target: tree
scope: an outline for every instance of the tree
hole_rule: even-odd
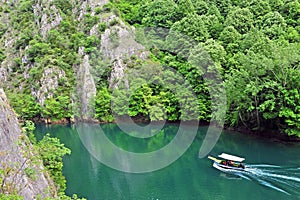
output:
[[[177,18],[177,5],[171,0],[155,0],[145,5],[142,9],[142,13],[144,13],[143,19],[142,20],[142,24],[149,27],[157,27],[170,28]]]
[[[214,0],[212,6],[215,6],[216,5],[222,16],[226,16],[230,11],[231,10],[233,5],[231,4],[231,0]]]
[[[249,6],[251,12],[253,13],[255,20],[256,21],[260,20],[260,18],[269,12],[271,12],[271,8],[268,2],[264,0],[255,0],[251,1],[251,2]]]
[[[272,50],[265,55],[248,51],[247,54],[239,54],[236,58],[237,63],[236,67],[232,67],[230,73],[226,78],[226,84],[229,110],[228,115],[231,125],[242,124],[248,128],[254,130],[270,129],[276,130],[280,130],[284,133],[291,135],[299,135],[299,121],[297,117],[299,114],[299,81],[295,81],[300,74],[298,65],[300,58],[298,44],[283,44],[272,43]]]
[[[42,42],[36,41],[37,40],[33,40],[28,44],[30,45],[28,49],[27,48],[26,52],[29,57],[29,60],[32,61],[38,60],[36,59],[40,57],[41,57],[47,54],[49,54],[50,49],[50,44]]]
[[[223,30],[220,34],[219,38],[218,38],[221,42],[222,44],[225,48],[227,52],[232,54],[238,52],[239,50],[239,44],[242,37],[242,35],[232,26],[228,26],[223,29]]]
[[[283,6],[284,4],[283,0],[268,0],[268,2],[272,10],[272,11],[276,11],[280,10]]]
[[[262,29],[263,33],[267,35],[270,39],[277,39],[284,35],[286,28],[287,24],[286,26],[285,20],[280,13],[276,12],[271,12],[262,17],[261,24],[262,22]]]
[[[97,92],[97,93],[95,101],[95,118],[105,122],[111,122],[113,121],[113,117],[111,111],[111,95],[107,88],[105,87],[101,89]]]
[[[193,0],[193,3],[195,11],[198,15],[205,15],[208,11],[209,7],[207,2],[202,0]]]
[[[253,17],[253,15],[249,8],[234,8],[236,9],[232,9],[227,16],[225,22],[225,26],[233,26],[239,33],[244,34],[248,32],[251,28],[252,27],[254,22]]]
[[[208,28],[209,34],[212,37],[210,38],[216,39],[220,36],[219,35],[223,29],[224,28],[222,23],[219,18],[215,15],[206,15],[205,19],[204,19],[206,23],[206,27]]]
[[[300,41],[300,37],[299,33],[296,29],[292,27],[288,27],[287,31],[286,32],[285,37],[289,42],[293,43],[298,42]]]
[[[300,109],[299,92],[300,84],[299,80],[300,70],[299,62],[300,62],[299,44],[289,44],[287,45],[278,45],[273,53],[272,57],[274,60],[275,66],[272,72],[276,81],[280,83],[280,101],[276,110],[280,111],[279,112],[279,120],[280,118],[279,128],[283,132],[287,133],[289,135],[295,135],[300,136],[300,124],[299,120],[300,112],[299,107]]]
[[[66,155],[71,154],[71,150],[67,148],[62,144],[60,142],[58,138],[51,138],[49,134],[48,134],[44,136],[42,140],[38,142],[37,146],[39,154],[43,162],[43,164],[50,173],[50,176],[53,178],[57,188],[60,193],[64,192],[66,188],[66,182],[65,178],[62,173],[63,164],[62,157]]]
[[[226,79],[227,96],[229,108],[229,112],[228,112],[231,125],[241,124],[252,130],[259,130],[261,127],[261,117],[259,111],[259,106],[263,98],[265,84],[262,78],[268,74],[266,70],[271,61],[264,56],[250,51],[249,50],[248,54],[240,54],[237,60],[238,63],[237,68],[231,70]]]
[[[280,12],[285,18],[288,25],[295,27],[300,25],[299,16],[300,18],[300,2],[299,4],[298,0],[294,0],[296,1],[291,1],[286,3],[281,7]]]
[[[224,21],[224,15],[221,14],[221,12],[218,7],[214,4],[213,4],[211,5],[210,5],[207,13],[206,16],[211,15],[215,16],[217,17],[219,21],[223,23]]]
[[[203,20],[200,16],[194,13],[188,15],[179,21],[175,23],[174,24],[171,28],[171,32],[173,30],[178,32],[184,35],[191,37],[191,39],[192,39],[199,42],[203,42],[207,39],[209,38],[209,33],[204,21]]]
[[[193,68],[197,69],[197,74],[194,79],[197,80],[196,83],[192,82],[196,86],[197,90],[193,89],[197,93],[198,101],[198,106],[200,119],[207,121],[212,120],[218,123],[222,123],[223,117],[225,114],[225,109],[223,109],[226,104],[224,104],[226,101],[226,96],[225,91],[223,85],[222,75],[222,70],[221,63],[223,59],[222,56],[225,56],[226,53],[222,46],[213,40],[211,39],[205,43],[201,43],[194,48],[191,52],[188,60],[191,64]],[[222,55],[220,59],[215,56],[218,54]]]
[[[66,14],[69,15],[70,15],[73,7],[71,2],[67,1],[54,0],[54,2],[53,2],[56,7],[57,7]]]
[[[195,11],[194,5],[193,4],[191,0],[176,0],[178,16],[178,19],[182,18],[191,13],[194,13]]]
[[[45,100],[44,107],[42,107],[42,116],[45,118],[49,118],[55,120],[59,120],[63,118],[69,118],[72,116],[71,111],[70,104],[71,106],[70,97],[68,96],[59,96],[56,98],[52,97],[48,99]]]
[[[11,105],[19,116],[23,119],[32,119],[40,116],[41,108],[40,104],[36,102],[36,101],[33,96],[29,94],[25,94],[20,92],[12,93],[8,92],[7,94]]]
[[[280,110],[279,113],[279,117],[283,119],[286,124],[286,127],[284,127],[284,132],[291,136],[291,135],[295,135],[299,137],[300,137],[300,122],[299,118],[300,114],[300,103],[299,105],[300,99],[300,93],[299,89],[293,89],[289,90],[284,90],[282,91],[283,95],[283,105]]]
[[[142,20],[142,17],[143,13],[141,13],[141,8],[144,3],[145,3],[144,1],[132,0],[121,0],[119,1],[114,1],[113,3],[120,11],[123,19],[125,19],[128,23],[132,25],[137,24],[141,24]]]
[[[223,46],[218,41],[211,39],[209,39],[203,43],[198,44],[204,49],[202,50],[204,50],[208,53],[210,57],[215,63],[215,64],[225,66],[226,62],[226,52]]]
[[[271,46],[272,41],[264,34],[262,30],[258,30],[257,28],[253,28],[246,34],[244,34],[242,39],[239,44],[239,52],[243,52],[246,53],[250,48],[253,52],[257,53],[259,52],[265,55],[269,53],[272,48],[272,44]]]
[[[149,115],[149,112],[151,107],[153,95],[153,91],[152,90],[147,84],[143,84],[142,86],[138,88],[134,91],[132,91],[132,94],[130,98],[128,114],[130,115],[128,116],[134,116],[141,115],[148,119]]]

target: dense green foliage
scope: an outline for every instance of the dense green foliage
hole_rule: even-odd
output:
[[[63,166],[62,157],[67,154],[70,154],[71,152],[68,148],[64,147],[64,145],[59,142],[59,139],[55,138],[51,138],[49,134],[43,137],[43,139],[37,143],[38,150],[44,165],[46,168],[50,173],[50,175],[54,180],[59,191],[63,193],[66,188],[66,182],[65,178],[62,174],[62,168]]]
[[[300,59],[299,37],[300,31],[300,5],[298,0],[288,0],[270,1],[266,0],[252,1],[215,0],[209,2],[201,0],[179,1],[144,0],[140,1],[132,0],[116,0],[112,3],[121,11],[121,15],[130,25],[149,27],[163,27],[170,28],[170,35],[176,31],[182,33],[198,43],[202,49],[209,53],[215,64],[219,67],[226,85],[228,103],[227,122],[230,126],[244,126],[249,129],[261,131],[269,129],[282,131],[289,135],[295,135],[300,136],[300,103],[299,99],[300,87],[299,75],[300,71],[299,59]],[[205,86],[197,74],[186,63],[181,61],[182,54],[175,49],[175,55],[164,52],[155,55],[159,62],[175,68],[187,78],[192,83],[193,88],[202,104],[201,109],[204,115],[203,120],[210,120],[210,109],[209,97],[205,91]],[[183,55],[187,58],[191,52],[185,51]],[[199,53],[197,59],[202,58]],[[166,45],[170,45],[167,40]]]
[[[71,10],[79,6],[66,1],[53,1],[62,17],[60,25],[49,31],[45,37],[37,30],[32,6],[35,1],[23,0],[15,5],[5,5],[1,12],[8,13],[11,18],[9,25],[20,33],[12,53],[24,51],[27,56],[25,62],[23,57],[15,58],[12,68],[12,85],[8,86],[7,93],[16,112],[24,119],[41,118],[50,118],[56,120],[75,117],[76,113],[72,112],[72,93],[75,87],[75,71],[80,59],[78,50],[84,46],[84,52],[88,54],[94,67],[94,74],[100,74],[95,81],[98,92],[95,98],[95,117],[101,121],[114,121],[114,115],[128,115],[132,117],[142,117],[149,120],[188,120],[196,118],[207,122],[212,119],[217,120],[211,100],[220,99],[222,95],[217,91],[209,91],[207,82],[202,77],[213,66],[218,69],[223,78],[227,93],[228,107],[225,121],[229,126],[242,127],[257,131],[276,130],[286,134],[300,136],[299,70],[300,50],[300,5],[299,0],[259,0],[255,1],[235,0],[112,0],[102,8],[98,7],[94,8],[89,7],[80,22]],[[200,113],[196,117],[190,113],[183,113],[179,106],[186,104],[169,88],[162,87],[166,82],[161,80],[160,84],[139,84],[135,91],[128,91],[131,95],[128,102],[124,99],[129,96],[121,91],[108,89],[107,81],[110,74],[110,65],[97,59],[100,55],[100,38],[90,35],[91,28],[98,23],[97,32],[102,33],[108,28],[118,24],[118,18],[107,23],[100,20],[111,13],[119,16],[129,24],[138,27],[165,27],[167,31],[158,30],[148,32],[142,43],[152,41],[150,60],[145,63],[132,56],[126,64],[133,74],[135,69],[142,69],[149,65],[147,62],[159,63],[163,66],[171,67],[186,79],[197,97],[196,105],[188,105]],[[38,102],[32,93],[42,86],[41,80],[47,69],[54,69],[55,73],[65,74],[59,78],[58,87],[53,91],[49,91],[44,102]],[[8,30],[7,24],[0,24],[0,37]],[[111,34],[110,38],[118,46],[118,34]],[[0,61],[6,58],[2,48],[0,54]],[[197,70],[193,65],[200,65],[204,71]],[[137,30],[137,40],[144,38]],[[28,70],[29,77],[25,79],[23,73]],[[209,55],[215,63],[208,60]],[[26,69],[27,64],[34,67]],[[111,104],[116,106],[112,111]],[[174,76],[172,72],[164,72]]]
[[[47,169],[50,174],[51,178],[53,179],[58,190],[60,194],[64,194],[64,192],[66,188],[66,182],[65,178],[62,173],[63,164],[62,160],[63,156],[64,156],[71,153],[70,149],[66,148],[63,144],[60,143],[59,139],[55,138],[51,138],[49,134],[45,135],[40,141],[37,141],[34,135],[33,131],[35,130],[35,126],[33,122],[29,121],[26,121],[24,126],[23,129],[25,130],[30,141],[34,146],[37,152],[38,158],[40,158],[43,162],[44,167]]]
[[[0,194],[0,200],[23,200],[24,198],[18,195],[14,195],[4,194]]]

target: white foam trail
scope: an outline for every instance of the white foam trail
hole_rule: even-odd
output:
[[[264,164],[259,164],[255,165],[246,165],[249,167],[255,167],[253,168],[260,167],[264,167],[277,168],[281,168],[281,166],[274,165]]]
[[[246,176],[245,176],[241,174],[235,174],[239,176],[240,176],[240,177],[251,181],[251,179]]]
[[[292,180],[298,182],[300,182],[300,178],[287,176],[286,175],[282,175],[267,173],[264,174],[267,176],[274,177],[288,180]]]
[[[258,180],[261,184],[274,189],[280,192],[284,193],[288,195],[292,195],[290,194],[284,190],[280,188],[275,186],[268,182],[263,180]]]
[[[246,165],[246,167],[244,171],[237,171],[233,173],[238,176],[247,180],[253,181],[270,188],[288,195],[295,195],[299,196],[300,194],[299,190],[300,188],[300,178],[299,167],[295,168],[285,168],[281,166],[272,165],[264,164],[259,164],[255,165]]]

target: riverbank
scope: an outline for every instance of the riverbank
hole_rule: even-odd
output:
[[[32,119],[33,122],[38,123],[43,123],[48,125],[55,124],[74,124],[75,122],[92,123],[99,124],[114,123],[118,123],[119,120],[120,121],[124,122],[128,122],[141,123],[146,125],[150,123],[155,123],[159,124],[161,123],[165,123],[165,121],[159,121],[151,122],[151,121],[141,117],[132,117],[134,118],[127,117],[123,117],[118,120],[118,121],[106,122],[95,119],[84,119],[64,118],[59,120],[43,119]],[[242,134],[251,135],[266,139],[268,139],[279,142],[300,142],[300,137],[294,136],[290,136],[280,132],[279,130],[272,130],[256,131],[250,130],[244,127],[232,127],[224,125],[224,130],[240,132]],[[192,125],[196,124],[201,127],[202,126],[207,126],[211,125],[213,126],[217,126],[217,124],[215,123],[211,123],[204,121],[190,121],[186,123],[188,123]],[[167,123],[176,124],[180,123],[180,121],[167,121]]]
[[[263,139],[269,139],[273,141],[280,142],[300,142],[300,137],[294,136],[290,136],[286,134],[282,133],[278,130],[272,130],[256,131],[250,130],[246,128],[242,127],[224,127],[224,129],[230,131],[234,131],[247,135],[251,135],[262,138]]]

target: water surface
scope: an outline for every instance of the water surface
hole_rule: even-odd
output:
[[[176,199],[202,199],[206,200],[252,199],[260,200],[269,199],[300,199],[300,145],[291,143],[280,143],[256,137],[228,131],[224,131],[210,154],[216,156],[220,153],[225,152],[245,157],[248,168],[247,172],[232,174],[225,174],[212,167],[212,161],[198,158],[199,149],[208,127],[199,127],[197,135],[190,147],[181,157],[169,166],[154,172],[137,174],[118,171],[103,164],[90,154],[81,141],[76,126],[58,125],[47,126],[39,124],[35,132],[39,139],[47,133],[54,137],[58,137],[73,153],[64,157],[64,167],[63,172],[67,180],[67,195],[75,193],[90,200],[111,199],[147,199],[151,200]],[[112,142],[127,151],[140,152],[150,152],[161,148],[170,143],[178,130],[178,125],[174,124],[166,125],[163,130],[151,137],[142,139],[129,136],[123,132],[114,124],[98,125]],[[92,130],[87,129],[85,134],[96,134],[88,132]],[[97,144],[96,140],[91,143]]]

